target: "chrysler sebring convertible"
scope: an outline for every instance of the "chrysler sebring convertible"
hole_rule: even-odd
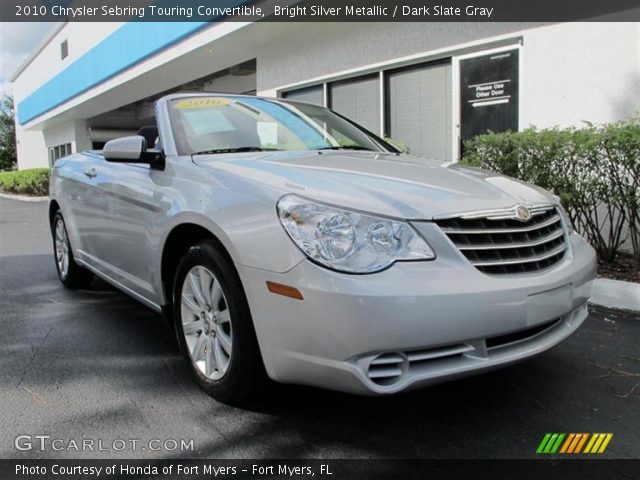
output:
[[[229,402],[253,399],[269,381],[303,384],[359,394],[390,394],[500,367],[539,354],[570,336],[584,322],[596,263],[593,249],[574,231],[557,197],[541,189],[497,174],[402,154],[379,137],[331,110],[305,103],[240,95],[179,94],[162,97],[156,104],[156,124],[142,127],[136,135],[110,140],[102,150],[79,153],[57,160],[51,177],[49,215],[59,280],[68,288],[84,288],[95,274],[169,319],[185,358],[199,386],[215,398]]]

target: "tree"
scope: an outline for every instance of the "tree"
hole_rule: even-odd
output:
[[[15,168],[17,160],[16,149],[15,115],[14,102],[12,96],[6,95],[0,101],[0,171],[11,170]]]

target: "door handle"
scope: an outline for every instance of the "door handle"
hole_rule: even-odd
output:
[[[93,177],[97,176],[97,171],[96,169],[92,167],[84,171],[84,175],[90,178],[95,178]]]

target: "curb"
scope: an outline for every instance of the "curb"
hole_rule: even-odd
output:
[[[591,297],[589,302],[593,304],[610,308],[621,309],[635,311],[640,311],[640,283],[635,283],[617,280],[602,278],[596,278],[593,283]]]
[[[25,202],[41,202],[46,201],[50,198],[47,196],[30,196],[14,194],[11,194],[0,192],[0,198],[8,199],[13,200]]]

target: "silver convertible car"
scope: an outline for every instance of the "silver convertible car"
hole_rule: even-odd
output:
[[[57,160],[51,177],[49,210],[57,270],[62,283],[69,288],[84,288],[95,274],[170,319],[183,354],[201,388],[217,399],[230,402],[253,398],[272,380],[363,394],[390,394],[510,364],[543,352],[571,335],[587,317],[587,303],[596,266],[594,250],[573,230],[557,198],[542,189],[496,174],[401,154],[385,141],[331,110],[304,103],[239,95],[179,94],[164,97],[156,103],[156,126],[143,127],[138,135],[110,140],[102,150],[79,153]]]

